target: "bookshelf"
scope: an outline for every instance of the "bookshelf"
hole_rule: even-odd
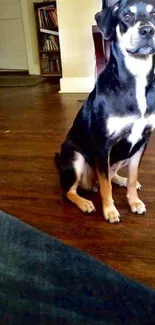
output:
[[[59,32],[57,16],[57,11],[56,0],[52,1],[40,2],[34,2],[34,8],[36,20],[37,31],[38,45],[40,64],[41,75],[44,77],[62,77],[61,58],[60,53]]]

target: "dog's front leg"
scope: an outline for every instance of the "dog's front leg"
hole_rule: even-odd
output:
[[[139,199],[137,191],[137,187],[138,171],[139,165],[144,152],[146,146],[143,146],[130,158],[128,168],[128,175],[127,192],[127,196],[128,202],[130,206],[132,212],[135,213],[142,214],[146,212],[146,209],[144,203]]]
[[[118,223],[120,220],[119,216],[120,217],[119,213],[116,208],[112,197],[112,188],[110,176],[109,153],[105,154],[104,152],[104,157],[100,156],[99,160],[98,158],[98,163],[97,170],[100,187],[100,191],[102,200],[103,213],[106,220],[107,220],[111,223]]]

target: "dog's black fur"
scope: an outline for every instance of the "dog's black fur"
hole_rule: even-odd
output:
[[[73,163],[75,159],[75,152],[79,153],[84,157],[86,162],[96,171],[109,180],[109,168],[118,162],[130,159],[142,147],[141,159],[153,128],[149,124],[144,127],[141,138],[132,146],[128,138],[131,133],[131,123],[122,129],[119,135],[114,133],[109,134],[107,126],[109,117],[127,118],[134,116],[140,119],[141,115],[136,97],[135,76],[128,70],[125,63],[124,54],[119,46],[115,27],[119,25],[121,35],[127,34],[128,29],[133,27],[140,21],[140,28],[144,26],[148,26],[148,21],[151,26],[155,26],[155,1],[148,1],[144,0],[140,1],[127,0],[120,1],[112,7],[101,11],[96,16],[97,23],[105,39],[111,39],[111,51],[110,60],[105,70],[99,75],[94,89],[91,93],[76,117],[74,122],[61,148],[61,153],[56,155],[56,164],[59,170],[62,189],[66,195],[77,179],[77,175]],[[152,55],[152,66],[147,76],[146,95],[147,107],[145,113],[145,117],[149,116],[155,113],[155,85],[153,55],[155,51],[155,46],[154,35],[152,36],[148,33],[148,40],[145,39],[145,35],[140,36],[136,44],[128,51],[129,55],[137,56],[141,61],[144,56]],[[137,12],[132,17],[128,17],[128,8],[136,4]],[[151,4],[154,8],[151,14],[143,10],[146,4]],[[111,220],[109,216],[109,221],[114,222],[120,220]],[[143,69],[143,62],[140,68]],[[153,33],[153,29],[150,33]]]

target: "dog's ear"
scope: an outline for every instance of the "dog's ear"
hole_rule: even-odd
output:
[[[117,15],[119,7],[119,2],[115,3],[113,6],[109,7],[106,8],[99,12],[95,15],[95,19],[97,23],[98,27],[101,31],[105,40],[109,40],[112,37],[113,33],[114,30],[117,24]]]

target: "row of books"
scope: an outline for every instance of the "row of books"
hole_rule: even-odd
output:
[[[61,71],[61,63],[59,58],[53,58],[46,54],[42,54],[41,59],[41,65],[42,73],[60,73]]]
[[[38,13],[39,23],[40,28],[53,28],[58,26],[57,10],[56,9],[54,6],[55,5],[49,5],[51,6],[42,7],[38,9]]]
[[[43,45],[42,46],[43,50],[53,50],[58,51],[60,49],[59,40],[57,36],[49,35],[47,34],[43,34],[42,43]]]

